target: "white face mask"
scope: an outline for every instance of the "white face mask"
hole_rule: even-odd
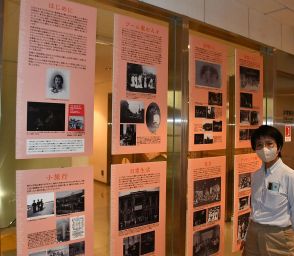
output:
[[[266,163],[273,161],[276,157],[277,157],[278,153],[277,147],[270,148],[264,147],[262,148],[264,149],[256,150],[256,153],[261,160]]]

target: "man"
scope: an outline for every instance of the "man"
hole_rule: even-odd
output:
[[[247,232],[243,255],[248,256],[252,256],[256,255],[261,256],[268,255],[273,256],[294,255],[294,172],[291,168],[284,164],[281,158],[281,152],[283,144],[283,136],[276,128],[262,124],[252,135],[251,140],[251,146],[263,163],[260,169],[252,175],[252,191],[251,200],[252,208],[249,227]]]

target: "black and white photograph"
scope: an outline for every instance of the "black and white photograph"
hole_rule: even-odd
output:
[[[146,113],[146,124],[148,129],[151,133],[155,133],[159,127],[160,125],[161,120],[161,116],[159,107],[156,103],[152,102],[152,104],[151,102],[147,108]]]
[[[221,177],[217,177],[215,178],[207,179],[194,181],[194,198],[193,207],[197,207],[209,204],[216,202],[219,202],[221,199]]]
[[[240,93],[240,107],[243,108],[252,108],[253,106],[253,95],[249,93]]]
[[[251,111],[250,116],[250,125],[258,125],[259,123],[259,113],[256,111]]]
[[[220,220],[221,214],[221,206],[214,206],[216,207],[212,207],[208,209],[208,217],[207,222],[211,222]]]
[[[194,144],[204,144],[204,134],[194,134]]]
[[[134,124],[120,124],[120,146],[132,146],[136,145],[136,125]]]
[[[213,125],[212,120],[205,120],[202,126],[202,130],[205,132],[206,131],[212,131],[213,129]]]
[[[82,241],[80,242],[69,244],[69,256],[84,256],[85,254],[85,241]]]
[[[50,99],[54,99],[67,100],[70,98],[70,70],[52,68],[48,68],[47,71],[46,92],[46,97]]]
[[[152,188],[141,190],[136,191],[120,192],[119,195],[119,225],[118,229],[123,230],[139,226],[147,225],[148,224],[155,223],[159,221],[159,196],[160,194],[159,187]]]
[[[249,134],[249,129],[240,129],[239,132],[239,139],[243,141],[245,140],[249,140],[250,139]]]
[[[244,174],[239,174],[239,190],[250,189],[251,187],[251,173],[242,173]]]
[[[195,118],[207,118],[207,106],[195,106]]]
[[[141,234],[141,248],[140,255],[144,255],[155,251],[155,231],[152,231],[148,232]]]
[[[206,223],[207,219],[207,213],[206,209],[201,209],[203,210],[195,211],[193,214],[193,226],[196,226],[201,225]]]
[[[222,132],[222,121],[213,121],[213,132]]]
[[[207,108],[207,118],[210,119],[214,119],[215,117],[215,107],[209,106]]]
[[[208,92],[208,104],[211,105],[222,106],[222,93]]]
[[[238,228],[237,226],[238,232],[238,236],[237,234],[238,240],[243,240],[245,238],[247,230],[249,224],[250,212],[247,213],[242,215],[241,214],[238,218]]]
[[[71,131],[84,131],[84,116],[69,116],[68,125],[68,130]]]
[[[50,192],[48,193],[32,194],[28,194],[27,197],[27,218],[30,220],[39,218],[43,218],[47,217],[54,216],[54,192]]]
[[[144,65],[131,63],[127,63],[127,91],[133,92],[146,93],[156,94],[157,78],[157,73],[155,67],[151,66]]]
[[[58,242],[62,242],[69,241],[70,239],[70,219],[68,218],[64,218],[66,219],[57,219],[56,224],[56,234],[57,240]]]
[[[27,102],[27,131],[65,131],[65,104],[57,103],[34,102]]]
[[[204,144],[213,144],[213,135],[211,134],[204,134]]]
[[[218,252],[220,248],[220,227],[221,226],[218,225],[211,227],[210,228],[195,232],[193,235],[193,256],[207,256],[212,255]]]
[[[47,252],[45,251],[40,251],[38,252],[34,252],[29,254],[29,256],[47,256]]]
[[[56,215],[60,215],[73,213],[78,212],[83,212],[85,209],[85,196],[84,191],[85,190],[81,189],[79,190],[67,191],[57,192],[56,195]]]
[[[195,64],[196,70],[196,85],[208,87],[219,88],[221,88],[221,65],[219,64],[210,63],[198,60],[196,60],[196,66]]]
[[[66,246],[62,246],[53,248],[47,250],[47,256],[69,256],[69,247],[68,245],[64,245]]]
[[[138,235],[131,236],[129,237],[125,237],[123,240],[123,255],[126,256],[140,256],[140,250],[141,240],[141,236],[140,234]]]
[[[144,102],[139,101],[127,100],[121,100],[120,105],[120,123],[144,123],[144,115],[145,111],[144,110]]]
[[[250,90],[258,90],[258,89],[260,85],[260,70],[246,67],[242,66],[240,66],[240,85],[241,89]]]
[[[238,209],[239,211],[249,209],[250,205],[249,196],[247,196],[239,198],[239,209]]]
[[[83,215],[84,216],[79,216],[71,217],[70,220],[70,240],[74,240],[84,238],[85,236],[85,216]]]
[[[250,123],[250,111],[244,110],[240,110],[240,124],[243,125],[249,125]]]

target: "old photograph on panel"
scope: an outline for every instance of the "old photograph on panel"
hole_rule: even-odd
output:
[[[64,218],[66,219],[57,219],[56,224],[56,234],[57,240],[58,242],[62,242],[69,241],[70,239],[70,219],[68,218]]]
[[[205,256],[212,255],[218,252],[220,248],[220,227],[221,226],[217,225],[207,229],[201,230],[194,233],[193,238],[193,256]]]
[[[47,250],[47,255],[50,256],[62,255],[63,256],[69,256],[69,247],[68,245],[64,245],[66,246],[62,246],[53,248]]]
[[[221,214],[221,206],[219,205],[214,207],[208,208],[208,217],[207,222],[211,222],[220,220]]]
[[[201,225],[206,223],[207,219],[207,213],[206,209],[201,209],[203,210],[195,211],[193,214],[193,226],[196,226]]]
[[[240,110],[240,124],[243,125],[249,125],[250,123],[250,111],[244,110]]]
[[[209,204],[211,203],[218,202],[221,200],[221,177],[217,177],[215,178],[206,179],[202,180],[198,180],[194,181],[194,199],[193,206],[196,207]]]
[[[71,217],[70,220],[70,240],[74,240],[84,238],[85,236],[85,216],[77,216],[75,217]]]
[[[238,218],[238,222],[237,233],[238,240],[243,240],[245,238],[247,230],[249,224],[250,212],[247,213],[242,215],[241,214]]]
[[[260,70],[246,67],[242,66],[240,66],[240,85],[241,89],[250,90],[258,90],[258,89],[260,85]]]
[[[250,189],[251,187],[251,173],[242,173],[244,174],[239,174],[239,191],[242,190],[246,189]]]
[[[238,209],[239,211],[249,209],[250,205],[250,197],[248,196],[243,197],[239,198],[239,209]]]
[[[65,131],[65,104],[56,103],[34,102],[27,102],[27,131]]]
[[[209,133],[205,133],[204,136],[204,144],[213,144],[213,135]]]
[[[196,63],[196,85],[208,87],[219,88],[221,88],[221,65],[197,60]]]
[[[29,220],[38,218],[42,218],[49,217],[54,215],[54,195],[53,191],[48,193],[30,194],[27,195],[27,217]]]
[[[159,187],[154,188],[148,188],[136,191],[132,191],[122,192],[119,193],[119,225],[118,229],[123,230],[139,226],[141,226],[157,222],[159,221],[159,196],[160,194]]]
[[[195,106],[195,118],[207,118],[207,106]]]
[[[38,252],[34,252],[29,254],[29,256],[47,256],[47,252],[45,251],[40,251]]]
[[[47,70],[46,91],[46,97],[52,99],[68,100],[70,97],[70,70],[52,68],[48,68]]]
[[[120,124],[120,146],[132,146],[136,145],[136,125],[134,124]]]
[[[259,123],[259,113],[256,111],[251,111],[250,114],[250,125],[258,125]]]
[[[126,100],[121,100],[120,105],[120,123],[144,123],[144,102],[140,101]]]
[[[207,118],[210,119],[214,119],[215,117],[215,107],[209,106],[207,108]]]
[[[222,121],[213,121],[213,132],[222,132]]]
[[[151,102],[147,108],[146,113],[146,124],[148,129],[151,133],[155,133],[159,127],[160,125],[161,120],[161,116],[159,107],[156,103],[152,102],[152,104]]]
[[[207,131],[212,131],[213,129],[213,124],[212,120],[205,120],[202,125],[202,129],[204,132]]]
[[[239,140],[243,141],[248,140],[250,139],[249,134],[249,129],[240,129],[239,132]]]
[[[133,92],[137,92],[146,93],[156,94],[157,80],[157,75],[156,68],[152,66],[142,65],[141,64],[127,63],[127,91]]]
[[[85,254],[85,241],[82,241],[80,242],[69,244],[69,256],[84,256]]]
[[[211,105],[222,106],[222,93],[208,92],[208,105]]]
[[[243,108],[252,108],[253,106],[253,95],[249,93],[240,93],[240,107]]]
[[[68,121],[68,130],[71,131],[84,131],[84,116],[69,116]]]
[[[151,231],[149,232],[148,232],[141,234],[141,246],[140,255],[145,255],[151,253],[155,251],[155,231]]]
[[[204,144],[204,134],[194,134],[194,144]]]
[[[57,192],[56,195],[56,213],[57,215],[68,214],[77,212],[81,212],[85,210],[85,196],[84,191],[85,190],[82,189],[78,190],[67,191]]]

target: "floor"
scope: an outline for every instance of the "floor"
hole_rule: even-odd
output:
[[[108,256],[110,247],[109,241],[110,239],[110,229],[109,225],[110,221],[110,191],[109,186],[95,181],[94,186],[94,231],[94,256]],[[11,256],[16,255],[16,231],[15,227],[13,227],[1,232],[1,241],[0,246],[1,256]],[[226,223],[225,232],[225,256],[239,256],[241,253],[231,253],[232,239],[232,227],[231,223]]]

